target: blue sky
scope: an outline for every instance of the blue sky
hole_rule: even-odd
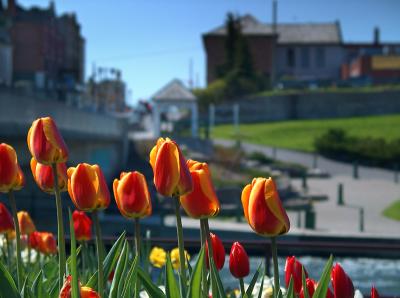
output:
[[[199,86],[205,86],[205,56],[200,35],[223,23],[227,12],[231,11],[240,14],[251,13],[260,20],[266,22],[271,22],[271,0],[116,0],[112,1],[102,0],[55,0],[57,13],[75,11],[82,26],[82,32],[86,40],[86,77],[91,73],[93,62],[98,66],[115,67],[121,69],[130,91],[130,103],[140,98],[148,98],[172,78],[180,78],[187,83],[189,76],[189,62],[193,61],[193,77]],[[345,41],[371,41],[374,25],[381,28],[381,39],[387,41],[400,41],[400,0],[278,0],[278,22],[322,22],[340,20]],[[21,5],[28,6],[33,5],[48,6],[49,0],[18,0]]]

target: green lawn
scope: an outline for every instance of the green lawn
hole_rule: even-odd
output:
[[[306,151],[314,151],[313,144],[315,138],[331,128],[340,128],[346,130],[350,135],[362,137],[366,137],[383,138],[387,140],[391,140],[400,138],[400,114],[393,115],[360,117],[337,119],[311,120],[303,120],[250,124],[244,124],[240,126],[240,131],[239,136],[242,141],[253,143]],[[214,128],[212,134],[213,138],[232,139],[238,138],[234,134],[234,130],[232,125],[221,125]]]
[[[391,219],[393,219],[399,221],[400,221],[400,200],[397,200],[389,206],[383,211],[383,215]]]

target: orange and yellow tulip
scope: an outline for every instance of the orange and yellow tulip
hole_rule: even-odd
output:
[[[35,231],[29,235],[28,245],[32,248],[43,254],[48,255],[56,254],[57,252],[57,247],[56,240],[53,234],[49,232],[41,232]]]
[[[78,209],[82,211],[88,211],[101,210],[107,208],[110,202],[110,194],[101,168],[97,165],[90,165],[86,163],[77,164],[77,167],[71,167],[67,170],[68,180],[68,192],[73,202]]]
[[[70,274],[66,279],[62,288],[59,295],[59,298],[71,298],[72,286],[72,277]],[[81,298],[98,298],[100,297],[97,292],[92,289],[92,288],[85,286],[81,286],[80,282],[78,280],[78,285]]]
[[[5,193],[14,190],[18,190],[22,188],[25,183],[25,179],[22,171],[18,163],[17,156],[14,148],[7,144],[3,143],[0,146],[0,191]]]
[[[81,211],[75,210],[72,215],[72,220],[73,218],[75,236],[77,241],[87,241],[91,239],[92,231],[91,226],[92,228],[92,221],[85,213]]]
[[[154,175],[154,183],[158,192],[165,196],[181,196],[192,191],[193,187],[192,179],[184,157],[178,145],[173,141],[168,138],[159,138],[156,144],[150,152],[150,163],[153,169]]]
[[[32,173],[35,181],[41,190],[45,192],[53,194],[54,192],[54,180],[53,171],[51,166],[42,164],[37,162],[35,158],[32,158],[30,164]],[[68,180],[67,175],[67,168],[65,163],[58,163],[57,166],[58,183],[60,191],[67,191]]]
[[[122,215],[127,218],[140,218],[145,217],[150,215],[152,211],[152,207],[151,200],[146,180],[143,174],[139,172],[135,171],[127,173],[124,172],[120,174],[120,179],[115,179],[113,183],[113,187],[114,195],[117,205]]]
[[[220,204],[215,192],[211,179],[211,177],[207,163],[202,163],[192,160],[188,160],[187,165],[190,171],[192,177],[193,185],[193,191],[180,197],[181,204],[185,211],[190,217],[198,219],[201,218],[207,218],[212,217],[217,215],[220,209]]]
[[[245,217],[252,229],[257,233],[264,236],[268,236],[272,237],[287,233],[290,228],[290,224],[289,219],[283,206],[278,194],[275,183],[271,178],[254,178],[251,184],[246,185],[242,192],[241,200],[242,202]]]
[[[24,211],[19,211],[17,214],[19,225],[19,227],[21,235],[28,235],[37,230],[36,229],[36,228],[31,217],[30,216],[28,212]]]
[[[40,118],[34,121],[28,132],[27,138],[27,142],[29,150],[34,158],[39,162],[43,164],[50,165],[56,163],[65,163],[68,158],[68,150],[66,145],[54,121],[51,117],[43,117],[45,118]]]
[[[0,234],[7,234],[14,231],[14,226],[13,219],[10,213],[6,207],[3,203],[0,203]]]

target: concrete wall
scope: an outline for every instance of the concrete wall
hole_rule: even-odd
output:
[[[240,111],[240,122],[245,123],[291,120],[298,119],[311,119],[340,118],[357,116],[378,115],[391,114],[400,113],[400,91],[389,91],[385,92],[355,93],[314,93],[293,95],[262,97],[239,101]],[[233,119],[231,111],[234,105],[225,105],[216,108],[216,124],[225,123],[232,123]]]

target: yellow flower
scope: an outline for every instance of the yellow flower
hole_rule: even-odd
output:
[[[171,262],[174,269],[178,269],[180,266],[179,248],[177,247],[178,248],[174,248],[170,253]],[[184,250],[185,257],[186,259],[185,264],[187,268],[187,261],[190,260],[190,256],[186,250]]]
[[[154,267],[161,268],[165,265],[166,261],[166,252],[164,249],[155,246],[152,249],[149,256],[149,260],[150,262]]]

